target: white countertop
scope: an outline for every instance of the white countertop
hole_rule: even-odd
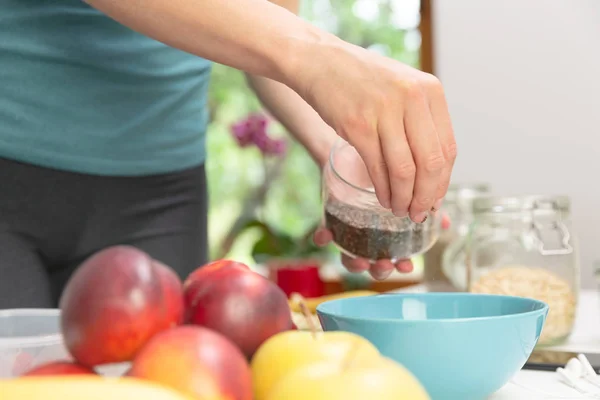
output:
[[[507,385],[488,400],[510,400],[567,399],[591,398],[589,397],[582,397],[574,390],[559,382],[557,374],[552,372],[521,370]],[[582,291],[578,305],[577,316],[573,333],[565,344],[549,348],[556,351],[564,351],[578,353],[600,353],[600,300],[597,291]]]
[[[490,397],[489,400],[543,400],[566,399],[570,400],[585,399],[589,399],[589,397],[582,397],[573,389],[559,382],[556,373],[548,372],[525,370],[521,370],[505,387]]]

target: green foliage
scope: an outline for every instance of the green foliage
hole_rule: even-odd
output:
[[[256,263],[263,264],[272,259],[289,259],[326,258],[327,251],[320,248],[315,245],[312,240],[312,233],[318,226],[314,226],[304,235],[300,237],[296,237],[257,220],[253,220],[247,224],[246,228],[257,228],[260,232],[260,236],[254,244],[251,254]]]
[[[229,126],[249,113],[260,110],[261,105],[246,84],[244,75],[238,71],[219,65],[214,65],[210,93],[211,121],[207,138],[207,172],[209,188],[209,239],[212,255],[217,253],[217,247],[240,212],[243,200],[252,189],[260,185],[264,177],[264,170],[259,152],[255,149],[240,149],[230,134]],[[275,255],[290,250],[269,246],[273,241],[273,235],[279,235],[281,243],[294,242],[299,254],[307,254],[314,250],[303,241],[321,218],[320,171],[303,148],[294,142],[289,148],[283,172],[273,184],[260,219],[268,225],[255,225],[238,238],[229,256],[250,263],[254,262],[253,253],[258,259],[269,254]],[[418,66],[418,49],[406,49],[405,40],[406,32],[394,27],[391,9],[397,1],[387,0],[303,0],[302,15],[312,22],[353,43],[370,48],[410,64]],[[363,19],[354,12],[359,1],[377,3],[380,11],[375,19]],[[275,130],[278,135],[288,135],[281,127],[277,126]]]

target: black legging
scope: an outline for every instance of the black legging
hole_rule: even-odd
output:
[[[207,259],[207,210],[205,170],[203,166],[176,173],[139,177],[102,177],[54,170],[21,163],[0,158],[0,308],[55,307],[66,282],[79,264],[93,253],[109,246],[121,244],[133,245],[173,268],[183,278]]]

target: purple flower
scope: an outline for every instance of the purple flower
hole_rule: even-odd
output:
[[[263,114],[251,114],[246,118],[236,123],[231,126],[231,132],[240,147],[247,147],[253,145],[257,147],[265,155],[275,155],[280,156],[286,153],[287,143],[284,139],[273,139],[268,135],[267,130],[269,123],[269,119]]]
[[[252,143],[251,137],[248,133],[248,126],[244,123],[237,123],[232,126],[231,129],[232,134],[240,146],[241,147],[246,147]]]
[[[246,147],[255,143],[255,138],[266,136],[268,132],[266,132],[269,121],[266,116],[259,114],[251,114],[246,118],[232,125],[231,131],[238,144],[242,147]]]

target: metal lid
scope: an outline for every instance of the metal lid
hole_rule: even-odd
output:
[[[525,196],[488,196],[476,198],[473,202],[473,213],[489,213],[514,212],[536,210],[558,211],[567,212],[570,210],[570,199],[566,196],[529,195]]]
[[[444,200],[448,201],[455,202],[459,200],[471,200],[482,195],[489,193],[491,190],[489,184],[481,182],[475,183],[461,183],[451,184],[448,188],[448,190]]]

